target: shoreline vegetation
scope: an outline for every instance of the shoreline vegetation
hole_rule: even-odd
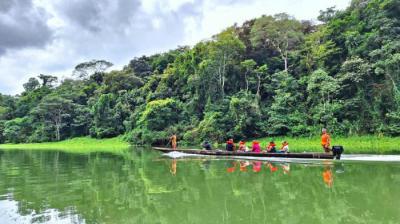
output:
[[[399,0],[353,0],[345,10],[330,8],[320,11],[319,22],[298,20],[289,14],[281,13],[272,16],[266,15],[233,25],[210,37],[191,46],[182,46],[163,52],[131,58],[123,67],[112,67],[114,63],[101,59],[82,61],[61,79],[53,74],[35,73],[23,84],[23,91],[16,95],[0,95],[0,143],[58,142],[62,140],[88,136],[99,139],[121,136],[131,144],[152,145],[165,142],[171,134],[178,133],[182,144],[194,145],[199,149],[202,140],[223,144],[228,136],[236,140],[252,139],[256,136],[316,136],[324,128],[337,136],[400,136],[400,79]],[[344,145],[346,152],[397,152],[397,141],[389,138],[377,139],[370,137],[357,137],[343,140],[333,138],[333,143]],[[292,151],[316,150],[321,151],[319,138],[303,140],[288,139]],[[34,147],[62,147],[62,143],[32,145]],[[97,143],[103,147],[101,141],[88,145],[96,150]],[[27,147],[31,145],[7,147]]]
[[[124,141],[122,137],[111,138],[105,139],[96,139],[88,137],[78,137],[80,138],[75,138],[58,142],[33,143],[13,144],[0,144],[0,150],[50,150],[61,151],[71,153],[85,153],[100,152],[117,153],[122,153],[131,147],[128,142]]]
[[[88,137],[84,137],[80,138],[75,138],[59,142],[39,143],[13,144],[0,144],[0,150],[51,150],[62,151],[70,153],[86,153],[99,152],[122,153],[129,149],[131,145],[121,137],[105,139],[95,139]],[[345,150],[344,154],[400,154],[400,138],[372,136],[353,136],[351,137],[332,137],[332,145],[342,145]],[[290,152],[322,152],[322,150],[319,137],[264,137],[264,138],[255,139],[260,142],[263,150],[272,138],[280,148],[281,141],[285,140],[289,142]],[[186,148],[190,147],[195,148],[200,148],[200,146],[179,146]],[[251,148],[251,139],[245,143]],[[217,148],[222,149],[224,148],[224,144],[220,144]]]

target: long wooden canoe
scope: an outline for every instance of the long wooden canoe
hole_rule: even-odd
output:
[[[170,148],[157,147],[153,147],[153,149],[166,153],[174,152],[178,152],[190,154],[194,154],[214,156],[230,156],[253,157],[268,157],[291,158],[314,159],[334,159],[334,156],[332,154],[324,153],[267,153],[263,152],[259,153],[251,152],[240,152],[236,151],[234,152],[218,150],[209,150],[187,149],[178,149],[174,150]]]

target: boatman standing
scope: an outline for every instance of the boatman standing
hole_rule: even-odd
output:
[[[321,143],[322,147],[326,153],[330,152],[331,151],[330,144],[330,136],[327,132],[327,129],[325,128],[322,129]]]
[[[173,149],[176,150],[177,146],[177,137],[175,133],[170,137],[171,144]]]

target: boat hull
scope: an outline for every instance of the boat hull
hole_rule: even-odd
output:
[[[186,149],[178,149],[174,150],[169,148],[155,147],[152,148],[154,149],[165,153],[174,152],[178,152],[190,154],[194,154],[214,156],[230,156],[253,157],[269,157],[286,158],[290,158],[313,159],[334,159],[334,156],[332,154],[322,153],[267,153],[263,152],[259,153],[251,152],[240,152],[236,151],[234,152],[218,150],[208,150]]]

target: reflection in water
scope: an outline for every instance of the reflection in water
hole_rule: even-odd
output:
[[[257,172],[256,173],[261,171],[261,167],[262,163],[261,161],[254,161],[252,162],[253,166],[253,172]]]
[[[233,173],[236,169],[236,162],[234,161],[229,161],[227,162],[228,168],[226,169],[227,173]]]
[[[322,174],[324,183],[327,185],[325,186],[332,187],[333,183],[333,176],[332,171],[330,166],[325,166],[324,170]]]
[[[34,211],[32,211],[29,213],[22,214],[19,207],[21,206],[19,202],[12,200],[0,200],[0,220],[2,224],[10,224],[33,223],[54,223],[61,224],[66,223],[64,224],[75,223],[85,223],[85,220],[76,213],[72,207],[67,211],[60,211],[56,209],[48,209],[38,214]]]
[[[290,172],[290,164],[288,163],[282,163],[281,166],[284,174],[289,174]]]
[[[177,172],[177,161],[176,159],[172,159],[171,162],[171,164],[170,171],[173,176],[175,176]]]
[[[238,162],[240,163],[240,171],[243,172],[247,172],[248,171],[247,168],[250,164],[250,162],[248,161],[242,161]]]
[[[340,162],[324,164],[304,164],[255,161],[210,160],[205,158],[171,160],[162,158],[159,153],[148,150],[135,150],[122,155],[98,154],[82,155],[48,152],[8,152],[0,153],[0,223],[163,223],[300,223],[398,223],[400,216],[398,209],[400,205],[400,193],[398,189],[400,182],[400,164],[346,163],[346,173]]]

